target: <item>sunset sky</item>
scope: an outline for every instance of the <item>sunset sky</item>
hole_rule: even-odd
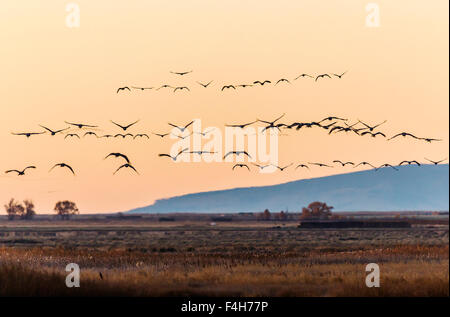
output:
[[[439,138],[444,141],[432,143],[400,138],[391,141],[342,133],[330,135],[318,128],[286,132],[289,136],[279,136],[279,164],[311,162],[331,163],[335,159],[397,164],[403,159],[424,161],[424,157],[437,160],[449,157],[449,82],[448,1],[374,1],[379,5],[380,27],[366,27],[366,1],[281,1],[263,0],[195,1],[126,1],[86,0],[72,1],[80,7],[80,28],[66,27],[66,2],[58,0],[40,1],[22,1],[4,0],[0,6],[0,99],[0,140],[2,147],[0,158],[0,202],[4,205],[10,198],[34,200],[38,213],[50,213],[58,200],[74,200],[82,213],[123,211],[153,203],[156,199],[194,192],[248,186],[258,186],[360,170],[347,167],[299,169],[269,174],[232,169],[233,163],[174,163],[166,158],[159,158],[157,153],[167,153],[176,140],[152,136],[148,139],[64,139],[64,135],[14,136],[11,132],[43,131],[39,124],[55,129],[67,128],[64,120],[99,125],[98,134],[113,134],[122,132],[110,120],[122,123],[141,121],[130,129],[130,133],[170,132],[169,122],[183,124],[201,118],[202,126],[223,128],[227,124],[251,122],[257,118],[270,121],[286,112],[283,122],[319,120],[330,115],[346,117],[352,123],[359,119],[371,124],[389,120],[378,129],[389,136],[404,131],[423,137]],[[222,91],[224,84],[240,84],[267,79],[273,82],[284,77],[293,83]],[[140,175],[124,170],[112,175],[122,161],[118,159],[102,160],[109,152],[122,152],[129,156]],[[115,93],[118,87],[129,86],[158,87],[166,83],[175,86],[188,86],[192,91],[153,90]],[[299,74],[341,73],[348,71],[342,78],[313,80],[306,78],[293,81]],[[65,161],[75,168],[76,177],[61,168],[48,173],[53,164]],[[21,169],[28,165],[36,165],[37,170],[28,170],[25,176],[3,173],[10,169]],[[169,72],[194,70],[190,75],[178,76]],[[206,90],[195,82],[215,81]]]

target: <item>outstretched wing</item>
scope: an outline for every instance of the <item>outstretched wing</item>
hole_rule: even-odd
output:
[[[111,120],[110,120],[112,123],[121,128],[124,129],[125,127]]]
[[[188,124],[184,126],[185,129],[194,123],[194,120],[188,123]]]
[[[56,133],[57,132],[50,129],[49,128],[42,125],[38,125],[41,127],[52,133]]]
[[[240,152],[246,155],[251,159],[251,156],[247,153],[249,152],[244,151]]]
[[[189,148],[185,148],[181,150],[181,152],[180,150],[176,156],[177,157],[181,154],[187,151],[188,149]]]
[[[388,139],[389,140],[391,140],[397,137],[402,135],[402,133],[399,133],[395,135]]]
[[[13,169],[15,170],[8,170],[4,172],[6,173],[17,172],[15,173],[20,174],[20,171]]]
[[[236,153],[234,151],[230,151],[224,155],[223,159],[225,159],[228,155]]]
[[[180,127],[171,123],[168,123],[168,125],[169,125],[180,130],[181,131],[183,131],[183,128]]]
[[[75,175],[75,173],[72,167],[66,164],[63,166],[66,167]]]
[[[125,155],[121,153],[118,153],[118,156],[122,157],[127,163],[130,163],[129,158]]]
[[[141,120],[136,120],[136,121],[126,126],[125,128],[128,128],[135,124],[139,122]]]
[[[112,174],[114,175],[122,168],[128,165],[126,164],[121,165],[118,169],[117,167],[116,171]]]
[[[129,164],[127,166],[132,169],[139,175],[140,175],[138,171],[134,168],[135,167]]]

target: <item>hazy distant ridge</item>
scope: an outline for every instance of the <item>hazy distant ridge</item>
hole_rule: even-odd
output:
[[[401,166],[398,171],[388,168],[376,171],[370,170],[290,182],[282,184],[269,186],[239,188],[190,194],[158,200],[152,205],[129,211],[136,213],[193,212],[249,212],[260,211],[267,208],[273,211],[286,210],[297,211],[311,202],[316,200],[323,201],[335,207],[335,211],[379,211],[430,210],[449,211],[449,164],[445,165]]]

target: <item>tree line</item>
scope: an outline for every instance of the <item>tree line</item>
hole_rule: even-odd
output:
[[[331,210],[334,208],[331,206],[329,206],[325,203],[316,201],[311,203],[306,207],[302,208],[302,212],[300,216],[300,220],[309,219],[324,219],[337,218],[337,216],[333,216]],[[277,220],[281,221],[290,219],[290,215],[286,212],[282,211],[273,214],[267,209],[263,212],[258,214],[256,219],[261,221],[268,220]]]
[[[4,205],[9,220],[19,219],[24,220],[31,220],[36,215],[34,203],[30,200],[25,200],[21,203],[17,201],[12,197],[9,202]],[[67,200],[63,200],[65,201],[60,201],[55,204],[54,210],[57,216],[64,220],[69,219],[71,215],[79,214],[79,210],[75,203]]]

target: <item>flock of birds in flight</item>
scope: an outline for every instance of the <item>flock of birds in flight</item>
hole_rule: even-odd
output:
[[[382,132],[375,130],[387,121],[372,125],[359,120],[351,124],[347,124],[348,119],[332,116],[326,117],[319,121],[306,122],[278,123],[284,114],[272,121],[257,119],[254,121],[242,124],[227,124],[224,126],[228,127],[244,129],[249,126],[258,122],[266,124],[261,132],[271,129],[277,129],[279,132],[282,129],[292,129],[299,130],[303,128],[308,128],[317,127],[328,131],[328,134],[343,132],[351,132],[361,136],[368,135],[375,137],[379,135],[390,140],[400,137],[407,137],[428,142],[441,141],[438,139],[423,137],[419,137],[407,132],[398,133],[389,138]],[[28,138],[34,135],[48,134],[53,137],[66,131],[71,127],[54,130],[42,125],[39,125],[46,131],[34,132],[12,132],[13,135],[20,136],[24,136]],[[193,132],[186,135],[182,135],[195,121],[191,121],[185,125],[181,126],[170,123],[167,124],[182,133],[180,135],[169,132],[165,133],[152,133],[156,136],[163,138],[169,135],[184,139],[195,133]],[[365,161],[358,163],[347,161],[335,160],[332,162],[344,167],[347,165],[351,165],[355,168],[359,166],[369,166],[377,170],[384,167],[390,167],[397,170],[396,166],[386,163],[378,167],[370,163]],[[189,148],[185,148],[174,155],[163,153],[158,154],[159,157],[167,157],[175,161],[183,154],[214,154],[218,152],[198,150],[190,151]],[[121,158],[124,160],[124,164],[120,165],[113,174],[115,174],[123,168],[128,168],[139,174],[137,170],[131,163],[129,159],[124,153],[112,152],[107,155],[105,159],[110,157]],[[120,137],[124,138],[129,135],[133,138],[140,137],[150,137],[145,133],[134,134],[128,133],[108,134],[99,136],[93,131],[85,131],[83,136],[95,135],[97,138]],[[228,156],[233,155],[237,156],[242,155],[252,159],[251,155],[245,150],[234,150],[226,153],[223,158],[225,160]],[[87,129],[98,128],[98,126],[89,124],[68,122],[64,122],[79,129],[89,128]],[[262,165],[251,163],[262,170],[262,169],[273,166],[282,171],[295,164],[293,163],[284,166],[278,166],[270,164]],[[138,120],[125,125],[110,121],[124,132],[138,123]],[[35,169],[35,166],[28,166],[21,170],[17,169],[7,170],[6,173],[15,173],[19,176],[25,175],[26,169]],[[55,167],[66,168],[75,176],[75,170],[67,163],[57,163],[48,171],[51,172]],[[308,162],[309,165],[331,168],[335,166],[317,162]],[[409,164],[422,165],[416,160],[406,160],[399,163],[398,165]],[[238,163],[233,166],[232,171],[237,167],[251,169],[247,164]],[[80,138],[79,134],[75,133],[66,133],[64,139],[74,136]],[[203,132],[194,132],[204,136],[213,131],[214,128]],[[310,168],[306,163],[296,165],[296,169],[301,168]],[[436,161],[425,158],[428,161],[436,165],[447,159]]]
[[[223,91],[229,89],[246,88],[256,86],[262,86],[274,83],[274,85],[284,84],[291,84],[290,80],[286,78],[281,78],[273,82],[270,80],[256,80],[251,83],[237,84],[230,84],[222,85],[220,90]],[[116,93],[135,90],[153,90],[153,89],[157,91],[164,88],[171,89],[174,93],[178,91],[192,91],[188,86],[175,86],[168,84],[163,84],[158,87],[149,87],[127,86],[119,87],[116,91]],[[329,79],[336,78],[340,79],[348,72],[346,71],[340,74],[332,73],[330,74],[326,73],[313,76],[305,73],[298,75],[293,81],[297,80],[301,78],[310,78],[316,82],[320,79]],[[197,81],[196,83],[202,87],[206,88],[210,87],[213,82],[213,79],[208,82],[203,82]],[[180,76],[184,76],[193,72],[192,69],[191,71],[177,72],[170,72],[173,74]]]
[[[271,121],[257,119],[251,122],[240,124],[226,124],[227,127],[244,129],[249,126],[258,123],[265,124],[261,132],[275,129],[279,132],[283,130],[298,130],[316,127],[328,131],[328,135],[342,132],[347,133],[353,133],[359,136],[382,137],[389,141],[399,137],[421,140],[429,143],[441,141],[440,139],[425,137],[420,137],[408,132],[401,132],[389,137],[378,129],[381,125],[385,124],[387,120],[373,125],[359,120],[351,124],[347,123],[348,119],[335,116],[329,116],[318,121],[284,123],[278,122],[286,115],[284,114]],[[52,129],[43,125],[39,125],[45,131],[33,132],[12,132],[13,135],[22,136],[29,138],[34,135],[49,134],[53,136],[64,133],[64,139],[76,137],[80,140],[80,134],[68,130],[72,127],[83,132],[83,137],[92,136],[99,138],[120,138],[124,139],[129,136],[131,138],[150,138],[149,134],[145,133],[132,134],[126,131],[136,125],[140,120],[123,125],[111,120],[111,123],[120,128],[122,133],[98,135],[94,130],[100,126],[94,125],[64,121],[69,127],[61,129]],[[192,132],[187,135],[182,135],[195,121],[191,121],[183,126],[168,123],[174,130],[178,130],[182,134],[152,132],[153,135],[163,138],[169,135],[184,139],[195,133],[205,136],[214,129],[202,132]],[[365,161],[359,163],[348,161],[335,160],[331,163],[344,167],[349,164],[355,168],[359,166],[369,166],[376,170],[387,167],[398,170],[395,166],[388,163],[383,164],[377,167],[369,162]],[[104,159],[111,157],[123,159],[123,163],[115,170],[113,175],[122,169],[130,169],[139,175],[137,170],[131,163],[127,155],[117,152],[110,152]],[[174,155],[163,153],[158,154],[159,157],[167,157],[174,161],[184,154],[213,154],[217,152],[197,150],[192,151],[188,148],[184,148]],[[339,74],[322,74],[315,76],[304,74],[297,76],[294,80],[301,78],[310,78],[316,81],[323,78],[331,79],[333,75],[340,79],[346,72]],[[253,84],[227,85],[223,86],[221,90],[239,87],[243,88],[258,85],[272,84],[268,79],[263,81],[254,81]],[[313,166],[333,168],[333,165],[317,162],[310,162],[297,164],[295,169]],[[294,165],[294,163],[283,166],[269,164],[263,165],[251,163],[261,170],[273,166],[281,172]],[[252,159],[249,153],[244,150],[228,151],[223,158],[224,159],[231,155],[238,156],[242,155]],[[8,170],[4,173],[15,173],[19,176],[23,176],[28,169],[37,169],[33,164],[21,170],[17,169]],[[58,167],[66,169],[74,175],[76,174],[74,170],[69,164],[62,162],[52,166],[49,172]],[[145,90],[153,89],[155,87],[145,87],[125,86],[117,89],[117,94],[121,91],[134,89]],[[178,90],[191,90],[186,86],[175,87],[165,84],[155,89],[172,88],[174,92]],[[421,163],[416,160],[404,160],[397,165],[400,166],[405,164],[421,166]],[[238,163],[233,166],[232,170],[239,168],[245,168],[250,171],[248,164]],[[447,159],[437,161],[424,158],[436,166]],[[193,71],[184,72],[170,72],[176,75],[185,76]],[[283,82],[290,83],[288,79],[282,78],[275,82],[275,85]],[[205,84],[200,82],[197,83],[205,88],[209,87],[212,81]]]

